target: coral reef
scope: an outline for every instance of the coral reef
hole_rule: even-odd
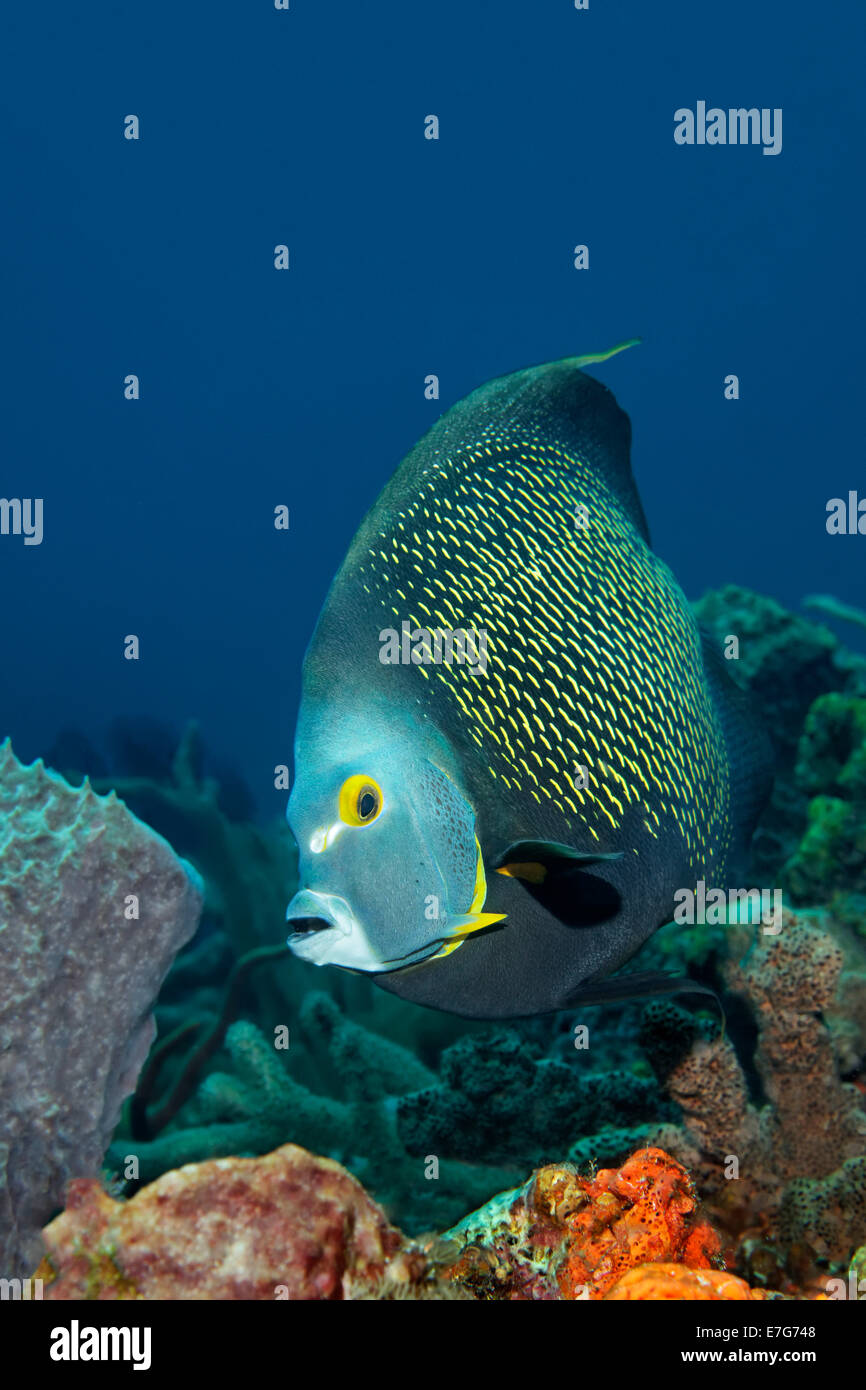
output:
[[[106,1164],[118,1175],[133,1172],[144,1183],[182,1164],[223,1155],[260,1155],[290,1139],[345,1163],[410,1231],[427,1230],[454,1219],[469,1204],[485,1200],[499,1187],[517,1180],[521,1170],[487,1157],[484,1162],[450,1161],[441,1150],[424,1150],[410,1159],[397,1132],[395,1099],[412,1087],[429,1087],[436,1078],[410,1051],[375,1035],[345,1017],[333,1000],[321,992],[309,995],[301,1011],[299,1033],[327,1056],[333,1070],[329,1095],[313,1092],[293,1077],[291,1070],[294,1041],[284,1053],[253,1024],[239,1020],[228,1029],[225,1058],[231,1070],[210,1072],[174,1122],[149,1142],[119,1132],[109,1150]],[[436,1159],[435,1177],[426,1177],[428,1156]]]
[[[214,1160],[170,1172],[126,1202],[109,1197],[92,1179],[71,1183],[67,1208],[43,1232],[47,1253],[38,1270],[48,1300],[196,1299],[389,1300],[401,1299],[542,1300],[753,1299],[767,1296],[720,1268],[719,1237],[701,1213],[689,1176],[679,1164],[657,1148],[637,1152],[621,1168],[582,1178],[569,1165],[542,1167],[519,1190],[504,1192],[444,1235],[409,1239],[393,1226],[352,1176],[335,1163],[289,1144],[264,1157]]]
[[[178,957],[168,976],[157,1007],[160,1043],[195,1018],[206,1033],[226,1014],[226,981],[256,952],[274,951],[268,967],[247,972],[233,1002],[233,1017],[252,1017],[266,1031],[295,1022],[309,992],[330,992],[345,1014],[361,1019],[374,1034],[408,1043],[418,1057],[437,1056],[441,1046],[474,1026],[425,1010],[416,1009],[375,988],[369,979],[336,971],[323,972],[296,959],[285,949],[285,907],[296,886],[296,850],[284,818],[262,826],[247,819],[251,803],[236,775],[221,767],[218,777],[205,774],[208,758],[197,726],[191,722],[178,744],[172,731],[150,720],[115,721],[111,730],[116,766],[93,781],[97,790],[113,789],[137,815],[171,842],[201,873],[206,892],[201,931],[189,948]],[[327,1089],[332,1070],[328,1054],[300,1047],[294,1050],[294,1063],[306,1084]],[[172,1084],[189,1060],[178,1047],[163,1054],[160,1080]],[[79,750],[82,740],[68,732],[58,745],[57,754]],[[187,1034],[189,1050],[200,1054],[202,1034]],[[98,754],[85,748],[82,755],[89,766],[99,766]]]
[[[787,611],[773,599],[730,584],[706,594],[692,606],[700,624],[710,632],[726,652],[731,652],[728,663],[732,678],[752,692],[778,753],[784,761],[792,760],[805,716],[812,701],[825,692],[842,688],[847,676],[836,667],[838,641],[825,627]],[[737,647],[732,649],[731,639],[736,639]]]
[[[660,1144],[689,1166],[707,1199],[718,1205],[733,1253],[752,1234],[757,1212],[779,1215],[788,1179],[825,1177],[843,1161],[864,1151],[862,1093],[840,1074],[862,1064],[866,1028],[855,1027],[854,1001],[866,1001],[866,968],[849,952],[849,970],[834,936],[786,912],[779,936],[760,936],[742,963],[751,928],[728,928],[730,988],[743,992],[758,1046],[740,1057],[731,1039],[718,1037],[719,1020],[700,1021],[669,1001],[645,1009],[639,1041],[657,1076],[644,1075],[637,1060],[631,1067],[607,1069],[589,1052],[576,1051],[568,1033],[544,1036],[541,1026],[484,1029],[444,1048],[435,1073],[405,1049],[347,1019],[333,998],[316,992],[303,1004],[289,1051],[281,1052],[251,1023],[232,1025],[222,1060],[163,1132],[150,1141],[119,1133],[109,1153],[114,1171],[124,1173],[130,1155],[137,1157],[143,1182],[181,1163],[228,1153],[258,1154],[291,1139],[345,1163],[408,1232],[442,1227],[532,1166],[562,1161],[613,1166],[639,1146]],[[296,1078],[296,1048],[319,1057],[318,1084],[315,1091]],[[418,1181],[431,1157],[438,1163],[438,1181]],[[724,1169],[730,1156],[736,1156],[741,1182],[731,1182]],[[803,1104],[807,1095],[819,1123],[803,1125]],[[828,1254],[842,1260],[849,1251],[837,1243]],[[549,1055],[555,1041],[562,1044],[560,1056]],[[749,1097],[762,1086],[761,1105]]]
[[[781,882],[794,904],[829,903],[832,911],[866,935],[866,743],[866,698],[833,693],[818,698],[809,710],[798,746],[795,780],[810,798],[804,835],[783,868]]]
[[[862,1091],[840,1078],[834,1035],[821,1015],[834,1004],[842,971],[843,953],[830,933],[785,911],[778,936],[758,936],[742,961],[733,950],[727,973],[730,988],[748,999],[759,1030],[753,1062],[762,1086],[764,1103],[755,1106],[738,1056],[729,1038],[707,1036],[707,1030],[671,1003],[651,1005],[645,1012],[643,1043],[666,1089],[682,1110],[681,1125],[661,1128],[656,1138],[688,1166],[709,1209],[729,1238],[728,1257],[749,1265],[747,1246],[757,1232],[778,1231],[781,1246],[808,1247],[807,1260],[847,1261],[854,1245],[866,1238],[866,1211],[863,1185],[866,1174],[866,1111]],[[785,1263],[783,1248],[771,1263],[777,1268]],[[803,1251],[797,1268],[788,1274],[802,1273]]]
[[[853,624],[862,628],[866,628],[866,611],[843,603],[832,595],[820,594],[806,596],[803,600],[803,607],[816,612],[820,612],[832,618]]]
[[[634,1262],[593,1286],[592,1298],[744,1298],[762,1295],[818,1296],[829,1278],[846,1276],[854,1244],[865,1241],[866,1076],[866,661],[849,653],[828,629],[751,592],[729,586],[695,605],[700,620],[720,637],[740,639],[731,674],[750,691],[775,741],[779,771],[773,798],[756,835],[747,882],[780,886],[800,915],[785,912],[778,937],[735,921],[666,927],[654,934],[629,969],[683,969],[721,995],[725,1018],[690,1014],[670,1002],[584,1007],[575,1013],[502,1025],[475,1024],[405,1004],[359,977],[305,966],[283,949],[283,914],[294,880],[294,851],[285,827],[253,825],[251,799],[229,770],[212,777],[194,725],[177,746],[170,731],[135,723],[115,731],[113,771],[101,770],[97,753],[69,734],[63,749],[96,772],[200,870],[206,885],[202,928],[171,969],[157,1004],[158,1039],[108,1152],[111,1189],[139,1202],[142,1185],[193,1161],[261,1156],[291,1141],[344,1165],[424,1254],[432,1270],[419,1281],[377,1270],[339,1297],[562,1297],[571,1228],[548,1248],[550,1221],[533,1209],[523,1216],[529,1273],[515,1256],[467,1247],[460,1259],[479,1262],[467,1284],[448,1276],[455,1235],[422,1239],[420,1232],[449,1229],[474,1207],[487,1203],[475,1224],[503,1220],[501,1191],[514,1202],[527,1172],[538,1168],[569,1194],[655,1149],[688,1171],[732,1273],[696,1264],[656,1222],[651,1264]],[[618,1240],[629,1228],[627,1193],[610,1177],[611,1189],[585,1198],[586,1212],[620,1203]],[[592,1045],[575,1041],[576,1024],[588,1026]],[[823,598],[814,612],[845,617]]]
[[[203,1159],[231,1155],[262,1155],[279,1146],[288,1137],[325,1154],[339,1146],[350,1122],[349,1106],[332,1098],[315,1095],[294,1080],[272,1045],[253,1024],[241,1020],[229,1027],[226,1050],[233,1066],[232,1073],[212,1072],[206,1077],[189,1106],[189,1127],[169,1128],[153,1140],[116,1139],[108,1151],[107,1163],[124,1172],[134,1158],[138,1181],[149,1182],[166,1171]]]
[[[850,654],[826,627],[789,612],[772,599],[735,586],[727,586],[703,596],[694,606],[697,618],[724,645],[730,635],[739,641],[738,655],[728,663],[732,677],[749,690],[774,745],[777,761],[775,784],[771,801],[763,816],[753,843],[753,868],[760,882],[770,883],[782,862],[793,854],[805,826],[808,798],[794,775],[800,736],[809,708],[820,697],[834,691],[866,697],[866,659]]]
[[[125,1096],[132,1090],[155,1033],[151,1009],[174,954],[195,931],[203,896],[196,875],[157,834],[142,824],[113,796],[98,797],[87,783],[75,790],[39,762],[25,768],[15,757],[7,740],[0,749],[0,1194],[0,1260],[5,1274],[32,1271],[41,1225],[61,1203],[67,1179],[97,1173]]]
[[[701,1214],[687,1170],[660,1149],[650,1148],[635,1153],[619,1170],[601,1170],[592,1178],[583,1178],[570,1166],[552,1165],[538,1170],[520,1190],[503,1194],[446,1234],[464,1248],[450,1274],[480,1298],[517,1300],[604,1299],[628,1270],[656,1261],[669,1261],[702,1270],[719,1266],[720,1238]]]
[[[806,1245],[819,1256],[842,1263],[843,1254],[866,1234],[866,1154],[847,1160],[833,1171],[820,1178],[796,1178],[789,1182],[783,1191],[779,1219],[779,1228],[782,1238],[793,1245]]]
[[[498,1162],[511,1160],[524,1165],[556,1161],[572,1144],[611,1125],[622,1126],[657,1115],[663,1101],[654,1078],[620,1070],[585,1072],[576,1056],[570,1063],[544,1055],[542,1046],[512,1028],[466,1037],[443,1051],[437,1084],[403,1097],[398,1104],[398,1130],[409,1154],[430,1152]]]
[[[808,708],[823,693],[844,690],[859,694],[866,679],[866,660],[849,654],[828,628],[792,613],[770,597],[731,585],[706,594],[693,605],[698,620],[724,645],[729,635],[739,638],[738,656],[729,662],[732,677],[752,692],[778,751],[793,756]]]

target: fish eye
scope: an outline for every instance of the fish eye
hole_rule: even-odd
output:
[[[347,779],[341,789],[339,797],[339,818],[348,825],[358,827],[368,825],[378,817],[383,805],[383,793],[377,782],[371,777],[364,775],[356,775]]]

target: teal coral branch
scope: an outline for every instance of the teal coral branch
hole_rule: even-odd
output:
[[[185,1025],[174,1031],[154,1053],[137,1090],[133,1111],[133,1134],[135,1138],[152,1139],[167,1125],[193,1093],[203,1068],[222,1043],[229,1024],[237,1008],[240,989],[250,971],[265,960],[288,960],[284,945],[254,948],[236,963],[228,984],[220,1014],[205,1036],[190,1054],[170,1092],[152,1112],[147,1109],[147,1099],[154,1086],[162,1064],[189,1032],[202,1026],[199,1021]]]
[[[866,611],[844,603],[831,595],[818,594],[805,597],[803,601],[803,608],[824,613],[828,616],[851,623],[862,628],[866,628]]]

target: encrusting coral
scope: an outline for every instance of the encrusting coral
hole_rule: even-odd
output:
[[[198,878],[162,838],[138,821],[114,795],[98,797],[87,783],[76,789],[38,763],[25,767],[15,757],[7,740],[0,751],[0,1268],[16,1276],[32,1271],[41,1225],[61,1203],[68,1179],[97,1173],[125,1096],[131,1092],[155,1034],[151,1008],[174,955],[195,930],[203,896]]]
[[[520,1190],[504,1192],[444,1235],[409,1239],[393,1226],[356,1180],[337,1164],[287,1144],[264,1158],[215,1160],[170,1172],[126,1202],[111,1199],[92,1179],[72,1183],[67,1208],[43,1232],[47,1253],[37,1272],[48,1300],[177,1299],[391,1300],[395,1299],[570,1300],[678,1298],[739,1300],[766,1296],[720,1268],[719,1237],[701,1213],[689,1176],[679,1164],[657,1148],[635,1153],[621,1168],[582,1178],[568,1165],[540,1168]]]
[[[464,1248],[451,1273],[479,1297],[515,1300],[604,1298],[630,1268],[659,1260],[673,1261],[701,1270],[719,1266],[720,1237],[699,1213],[696,1194],[686,1169],[658,1148],[637,1151],[619,1170],[601,1170],[592,1178],[582,1177],[570,1166],[552,1165],[539,1169],[521,1190],[503,1194],[446,1234]]]
[[[638,1266],[626,1272],[605,1297],[605,1301],[752,1301],[766,1299],[767,1295],[764,1291],[752,1288],[743,1280],[725,1271],[716,1270],[692,1269],[680,1264],[665,1262]]]

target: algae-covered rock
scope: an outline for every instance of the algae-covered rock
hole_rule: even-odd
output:
[[[752,691],[771,737],[782,754],[795,748],[807,709],[820,694],[844,687],[848,673],[837,664],[838,639],[823,626],[793,613],[771,598],[730,584],[705,595],[693,606],[700,623],[711,630],[723,648],[731,637],[738,639],[737,655],[728,661],[731,677]]]
[[[763,814],[752,845],[752,874],[762,883],[778,882],[778,869],[794,852],[805,827],[808,793],[794,773],[805,719],[814,701],[841,691],[848,697],[866,694],[866,660],[848,652],[833,633],[822,625],[787,610],[772,598],[730,585],[704,595],[694,606],[699,621],[713,633],[726,652],[731,677],[751,692],[756,711],[771,738],[776,752],[775,784],[770,802]]]
[[[866,699],[851,695],[831,693],[817,699],[809,709],[799,742],[796,769],[797,781],[808,794],[826,793],[866,805]]]
[[[866,699],[832,692],[816,700],[810,708],[798,746],[795,774],[799,787],[810,797],[805,831],[797,847],[784,866],[782,881],[794,904],[830,903],[835,914],[866,935],[866,916],[860,912],[866,893]]]
[[[848,903],[847,915],[856,923],[859,914],[850,900],[852,889],[859,897],[866,886],[866,819],[861,809],[841,799],[827,796],[815,796],[809,804],[806,829],[797,849],[784,867],[782,877],[783,886],[793,903],[803,905],[826,903],[835,904],[836,894]]]
[[[199,1300],[340,1299],[351,1295],[352,1286],[386,1278],[403,1283],[426,1277],[426,1260],[407,1251],[407,1243],[355,1179],[337,1164],[289,1144],[264,1158],[221,1158],[172,1171],[125,1203],[111,1198],[92,1180],[72,1183],[67,1209],[43,1232],[48,1256],[41,1268],[45,1299],[68,1300],[125,1298]]]

